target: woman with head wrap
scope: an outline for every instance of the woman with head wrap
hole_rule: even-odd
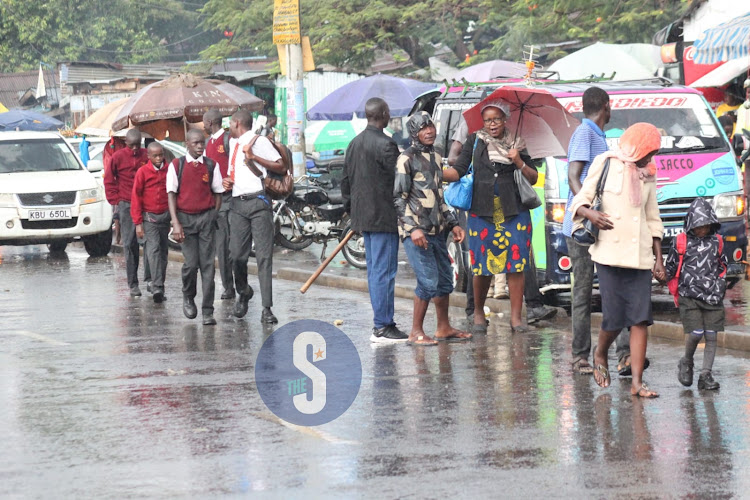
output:
[[[398,157],[394,189],[394,201],[399,221],[399,232],[410,263],[417,277],[417,286],[415,290],[413,324],[408,342],[414,345],[435,345],[439,341],[462,341],[471,339],[471,335],[453,328],[450,324],[448,315],[449,295],[453,290],[453,275],[446,243],[448,231],[452,232],[454,240],[460,243],[464,238],[464,232],[459,226],[455,215],[445,203],[443,197],[442,159],[434,150],[436,129],[427,112],[418,112],[406,122],[412,145]],[[433,339],[424,333],[423,323],[430,300],[435,303],[438,325]]]
[[[636,396],[649,398],[658,397],[658,393],[650,390],[642,380],[647,344],[647,327],[653,324],[651,302],[651,284],[652,274],[660,281],[664,281],[666,275],[662,259],[661,246],[663,227],[656,198],[655,167],[651,160],[661,146],[661,137],[657,128],[648,123],[636,123],[627,129],[621,137],[618,149],[601,154],[593,162],[581,190],[572,201],[570,210],[574,217],[574,233],[579,227],[584,217],[601,229],[595,243],[589,249],[592,259],[596,263],[602,302],[603,318],[597,346],[594,353],[595,379],[598,385],[606,388],[610,383],[607,357],[609,347],[623,328],[630,328],[632,379],[631,393]],[[591,210],[597,184],[607,163],[608,169],[601,200],[601,211]]]
[[[521,318],[524,290],[523,270],[529,261],[532,228],[529,210],[522,205],[519,192],[514,179],[514,171],[519,170],[533,186],[537,181],[538,173],[525,149],[525,141],[505,128],[510,112],[508,104],[498,99],[484,104],[481,113],[485,127],[468,137],[453,168],[445,170],[444,177],[446,181],[456,181],[467,173],[469,166],[473,162],[474,179],[472,203],[468,219],[469,247],[475,296],[474,333],[487,333],[487,324],[484,318],[484,306],[490,284],[495,274],[506,273],[511,307],[510,325],[512,332],[525,331]]]

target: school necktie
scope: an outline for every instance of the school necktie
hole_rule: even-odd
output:
[[[239,147],[239,143],[236,143],[233,152],[230,164],[231,169],[230,176],[233,183],[235,179],[235,161],[238,153]]]

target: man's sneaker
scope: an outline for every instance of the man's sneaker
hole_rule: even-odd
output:
[[[717,390],[720,388],[720,384],[713,379],[711,370],[706,372],[702,372],[699,377],[697,386],[699,390]]]
[[[390,325],[379,329],[374,328],[370,339],[372,343],[397,343],[406,342],[409,337],[406,333],[400,330],[394,325]]]
[[[693,360],[682,356],[678,363],[678,379],[680,383],[684,386],[688,387],[692,385],[693,381]]]
[[[539,321],[548,320],[554,317],[557,313],[557,309],[555,308],[542,305],[543,306],[532,308],[527,309],[527,323],[531,324]]]

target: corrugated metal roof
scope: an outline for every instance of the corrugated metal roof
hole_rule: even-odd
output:
[[[114,80],[126,78],[144,78],[156,80],[164,79],[179,71],[179,67],[172,67],[164,65],[148,65],[126,64],[71,62],[73,63],[61,63],[61,73],[64,79],[63,84],[89,83],[87,82]]]
[[[331,93],[346,84],[363,78],[363,75],[354,73],[336,72],[309,72],[304,74],[304,84],[306,95],[306,99],[307,109],[309,109]],[[286,77],[278,76],[276,86],[277,88],[287,86]]]
[[[20,106],[19,99],[30,89],[36,89],[39,73],[37,69],[33,71],[14,73],[0,73],[0,100],[7,108],[14,108]],[[58,104],[60,97],[59,81],[57,78],[54,71],[45,69],[44,74],[48,103],[53,104]]]

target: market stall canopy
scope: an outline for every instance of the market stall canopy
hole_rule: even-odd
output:
[[[435,88],[435,84],[378,74],[349,83],[339,88],[327,96],[306,112],[308,120],[319,120],[350,121],[354,115],[360,118],[365,118],[365,104],[370,98],[379,97],[385,100],[389,105],[391,117],[407,116],[412,107],[414,98],[426,91]]]
[[[495,60],[473,65],[463,69],[454,76],[455,80],[460,81],[463,77],[469,82],[485,82],[495,80],[501,78],[522,78],[527,74],[527,69],[525,65],[520,63],[502,60]]]
[[[263,100],[237,86],[218,80],[203,79],[190,74],[179,74],[145,87],[139,91],[125,104],[112,124],[112,130],[117,131],[136,125],[143,130],[142,125],[156,122],[168,125],[173,128],[175,121],[180,122],[184,120],[190,123],[201,122],[203,114],[210,109],[216,109],[226,117],[241,108],[250,111],[261,111],[264,104]]]
[[[733,20],[704,31],[694,44],[695,49],[694,60],[696,64],[711,64],[749,56],[748,44],[750,44],[750,12],[749,12]]]
[[[697,88],[722,87],[738,76],[747,72],[750,67],[750,57],[743,57],[738,59],[733,59],[716,68],[689,85],[690,87]]]
[[[360,119],[355,119],[350,121],[316,121],[311,123],[305,130],[305,136],[307,153],[328,151],[346,149],[353,138],[365,129],[367,125],[366,120]]]
[[[604,75],[608,76],[615,72],[614,80],[618,81],[643,79],[652,78],[661,65],[660,48],[654,45],[646,44],[609,44],[598,42],[560,59],[549,66],[548,70],[558,72],[562,80],[575,80]]]
[[[107,137],[110,136],[113,122],[130,98],[124,98],[109,103],[92,114],[74,130],[77,135],[83,135]]]
[[[64,123],[52,117],[38,113],[22,110],[11,110],[0,114],[0,130],[7,130],[11,131],[15,130],[28,131],[52,131],[57,130],[64,126]]]

